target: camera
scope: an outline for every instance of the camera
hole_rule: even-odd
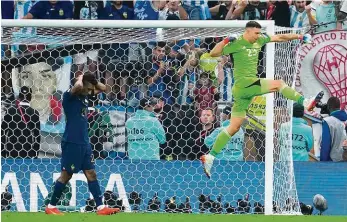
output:
[[[187,196],[185,202],[180,204],[179,207],[179,212],[184,213],[192,213],[192,211],[190,203],[190,198],[188,197]]]
[[[135,205],[140,205],[142,200],[142,198],[141,200],[142,195],[137,193],[137,192],[134,191],[130,193],[129,196],[129,204],[133,205],[137,204]]]
[[[155,193],[152,199],[149,200],[147,210],[151,212],[159,212],[160,210],[161,203],[158,197],[158,195],[159,194]]]
[[[246,194],[245,199],[238,199],[237,203],[238,205],[238,209],[239,213],[249,213],[250,211],[251,206],[249,202],[249,194]]]
[[[318,102],[315,107],[318,108],[320,108],[321,109],[320,114],[325,114],[330,115],[330,110],[329,112],[328,105],[326,103]]]
[[[9,192],[8,191],[8,186],[6,186],[5,190],[6,191],[1,194],[1,211],[6,211],[10,210],[11,206],[12,200],[13,195]]]
[[[212,206],[209,195],[207,198],[204,194],[201,194],[198,199],[199,199],[199,203],[200,201],[199,205],[200,213],[202,213],[210,209]]]
[[[212,201],[212,208],[210,210],[211,213],[221,214],[223,210],[223,207],[221,201],[222,201],[222,197],[220,194],[217,198],[217,201]]]
[[[86,201],[85,212],[95,212],[97,208],[96,205],[95,200],[90,198],[89,197]]]
[[[261,203],[257,202],[255,202],[254,205],[254,213],[257,214],[264,214],[264,207]]]
[[[229,203],[225,203],[224,206],[225,209],[227,214],[234,214],[236,212],[236,208],[234,207]]]
[[[129,204],[132,205],[132,210],[136,212],[140,210],[140,205],[142,201],[141,196],[142,198],[142,195],[137,193],[137,192],[134,191],[130,193],[129,196],[128,201],[129,199]]]
[[[104,196],[104,204],[109,206],[113,208],[118,208],[122,211],[124,211],[125,207],[124,208],[122,199],[118,199],[118,197],[111,191],[105,191]]]
[[[178,209],[176,202],[176,197],[175,196],[171,197],[172,198],[166,200],[165,203],[165,212],[170,213],[176,213]]]
[[[313,211],[314,208],[310,205],[307,205],[301,202],[300,203],[300,208],[303,215],[312,215]]]

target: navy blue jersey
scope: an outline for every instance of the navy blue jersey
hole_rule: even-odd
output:
[[[62,141],[67,142],[78,144],[89,144],[88,129],[88,121],[87,117],[88,109],[88,100],[86,96],[81,96],[73,95],[69,89],[68,91],[64,92],[63,97],[63,108],[65,113],[66,119],[66,126]]]
[[[109,3],[110,4],[106,4],[101,17],[106,20],[127,20],[125,19],[132,20],[134,17],[134,13],[132,9],[125,5],[121,5],[123,6],[119,9],[116,8]]]
[[[33,14],[34,19],[72,19],[73,17],[73,4],[69,1],[57,1],[57,3],[53,5],[48,1],[39,1],[30,9],[29,13]]]

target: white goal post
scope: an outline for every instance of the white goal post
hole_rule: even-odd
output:
[[[215,33],[218,33],[218,29],[221,28],[225,29],[228,28],[244,28],[248,21],[241,21],[237,20],[229,21],[155,21],[115,20],[44,20],[9,20],[5,19],[1,21],[1,26],[10,28],[17,27],[31,27],[54,28],[112,28],[116,29],[120,28],[129,29],[133,28],[142,29],[150,29],[157,28],[168,29],[174,29],[178,28],[187,29],[204,29],[213,28]],[[273,210],[274,192],[274,165],[274,141],[275,137],[274,130],[274,94],[272,93],[266,95],[266,124],[265,143],[266,147],[265,152],[265,183],[264,187],[265,195],[264,202],[265,214],[270,215],[274,214]],[[265,61],[266,69],[266,78],[274,79],[275,73],[275,43],[270,43],[266,45]],[[275,26],[274,21],[256,21],[260,23],[266,33],[270,35],[275,34]],[[289,167],[293,167],[291,163]]]

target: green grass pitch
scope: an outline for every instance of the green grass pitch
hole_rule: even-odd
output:
[[[2,213],[1,218],[3,222],[76,222],[116,222],[114,221],[123,222],[175,222],[173,221],[182,222],[328,222],[347,222],[347,216],[275,216],[253,215],[229,215],[185,214],[150,213],[124,213],[108,216],[97,216],[96,214],[88,213],[68,213],[63,216],[46,215],[43,213]]]

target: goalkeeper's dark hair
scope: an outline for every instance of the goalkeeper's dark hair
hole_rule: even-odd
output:
[[[258,22],[254,21],[250,21],[246,23],[246,28],[257,28],[261,29],[262,27]]]
[[[83,77],[83,83],[89,83],[93,85],[97,85],[98,82],[94,74],[88,72],[84,74]]]

